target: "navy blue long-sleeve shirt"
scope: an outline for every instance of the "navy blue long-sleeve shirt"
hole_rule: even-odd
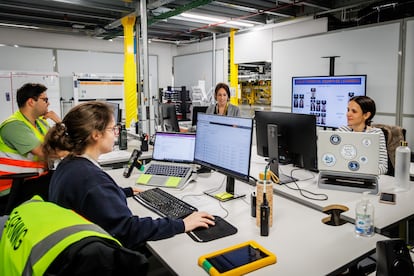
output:
[[[65,208],[71,209],[100,226],[117,239],[126,247],[131,249],[135,249],[142,245],[145,241],[152,240],[157,240],[171,237],[179,233],[183,233],[185,229],[183,221],[180,219],[161,218],[155,219],[148,217],[141,218],[132,214],[127,205],[126,196],[132,196],[133,193],[131,188],[120,188],[108,174],[89,160],[82,157],[73,157],[62,160],[52,177],[49,189],[49,200]]]

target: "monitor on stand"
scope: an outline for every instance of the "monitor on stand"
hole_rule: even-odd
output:
[[[236,194],[234,189],[235,179],[248,183],[250,179],[250,165],[252,138],[253,119],[249,118],[233,117],[200,113],[198,114],[194,162],[197,164],[208,167],[221,173],[226,175],[226,190],[212,193],[206,192],[208,194],[222,201],[226,201],[232,199],[244,196],[240,194]]]

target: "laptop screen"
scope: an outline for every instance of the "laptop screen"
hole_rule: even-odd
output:
[[[161,161],[178,162],[187,163],[192,163],[194,159],[195,139],[195,133],[184,133],[162,132],[156,132],[155,137],[152,160]]]

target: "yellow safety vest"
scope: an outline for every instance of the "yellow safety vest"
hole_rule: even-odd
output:
[[[21,173],[38,172],[39,174],[44,172],[45,164],[43,161],[38,161],[37,157],[30,153],[22,155],[14,149],[6,145],[0,135],[0,175],[3,175],[13,173]],[[16,120],[21,121],[27,125],[33,132],[39,141],[43,142],[44,137],[48,130],[48,125],[47,121],[39,118],[35,121],[38,128],[34,127],[24,116],[20,111],[16,111],[14,114],[7,119],[0,125],[0,129],[8,123]],[[7,194],[12,184],[12,180],[0,180],[0,194]]]
[[[122,245],[104,230],[97,225],[92,223],[71,210],[59,206],[53,203],[44,201],[38,196],[34,196],[31,200],[24,203],[14,209],[5,224],[0,241],[0,275],[43,275],[48,268],[59,254],[72,244],[84,238],[93,236],[105,238],[114,241],[120,245]]]

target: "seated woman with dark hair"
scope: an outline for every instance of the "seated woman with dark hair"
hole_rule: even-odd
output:
[[[127,248],[136,249],[143,245],[146,241],[163,239],[171,237],[179,233],[188,232],[198,227],[208,227],[214,224],[214,217],[204,212],[195,212],[183,219],[162,218],[154,219],[147,217],[142,218],[132,214],[131,210],[128,208],[126,198],[140,191],[135,188],[120,188],[115,182],[99,165],[97,161],[100,155],[112,151],[117,132],[117,128],[111,107],[103,102],[96,102],[92,101],[80,104],[71,109],[64,118],[62,123],[58,123],[50,129],[45,139],[44,150],[46,156],[50,156],[57,151],[63,150],[69,152],[68,156],[63,159],[58,166],[51,180],[49,190],[49,200],[59,205],[72,210],[98,225],[120,241]]]
[[[378,133],[380,134],[379,163],[379,174],[386,174],[388,170],[388,158],[385,139],[384,134],[381,129],[377,128],[371,127],[371,123],[374,116],[375,116],[376,110],[375,102],[370,98],[366,96],[355,96],[349,100],[348,104],[347,113],[347,126],[338,127],[338,131],[357,132]]]
[[[239,107],[229,103],[230,97],[230,90],[228,85],[224,83],[218,83],[215,88],[215,92],[214,96],[216,101],[216,104],[211,105],[207,108],[206,113],[209,114],[214,114],[228,116],[236,117],[240,117],[240,111]]]

